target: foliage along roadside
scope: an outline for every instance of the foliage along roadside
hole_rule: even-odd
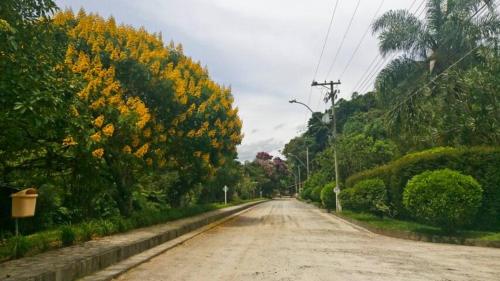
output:
[[[131,214],[154,205],[177,207],[197,203],[205,184],[236,158],[236,146],[242,141],[241,123],[230,88],[213,82],[206,69],[183,53],[182,45],[164,44],[161,34],[152,34],[141,28],[117,24],[112,16],[108,19],[80,10],[76,15],[70,10],[59,12],[53,1],[41,1],[19,4],[14,0],[5,0],[0,3],[0,50],[4,59],[0,60],[0,92],[4,93],[0,99],[0,128],[3,133],[0,139],[0,225],[2,229],[13,229],[9,214],[9,194],[16,190],[31,186],[39,188],[40,194],[36,217],[22,227],[24,231],[31,232],[61,224],[74,223],[89,218],[102,218]]]
[[[427,171],[413,177],[406,186],[403,195],[403,204],[412,216],[414,220],[420,221],[441,227],[444,231],[452,232],[470,225],[475,217],[481,204],[483,191],[480,185],[473,177],[464,175],[459,172],[448,169],[441,169],[443,170]]]
[[[254,199],[250,200],[243,200],[231,202],[226,205],[220,203],[216,203],[192,206],[180,208],[174,208],[159,210],[146,210],[134,213],[128,218],[120,217],[92,220],[77,224],[71,225],[64,225],[54,229],[39,232],[26,236],[13,237],[0,241],[0,262],[25,256],[30,256],[50,250],[79,243],[82,243],[96,238],[124,232],[134,229],[154,225],[192,216],[211,211],[254,201],[262,200],[260,199]],[[18,250],[16,254],[16,246]]]
[[[490,228],[500,225],[500,187],[498,184],[500,180],[500,148],[496,147],[483,147],[461,148],[442,147],[409,154],[388,164],[356,174],[347,179],[346,184],[347,188],[351,188],[361,181],[368,179],[379,178],[384,181],[387,191],[390,204],[394,211],[396,211],[399,218],[409,218],[409,215],[404,207],[402,202],[404,189],[408,181],[414,176],[427,171],[449,168],[471,176],[479,182],[483,189],[483,198],[482,203],[477,215],[474,220],[476,227],[485,228]]]
[[[500,230],[480,231],[482,230],[460,230],[456,231],[451,234],[442,230],[441,228],[413,221],[406,220],[402,220],[385,216],[376,215],[371,213],[363,212],[357,212],[349,210],[344,210],[339,214],[334,214],[340,217],[369,230],[379,234],[398,238],[422,241],[468,245],[493,247],[500,248]],[[320,208],[325,208],[323,205],[300,196],[298,199]]]
[[[402,220],[386,217],[382,217],[372,214],[361,212],[356,212],[345,210],[339,216],[343,218],[379,234],[401,238],[408,239],[432,242],[482,246],[488,246],[500,248],[500,230],[487,231],[471,230],[461,230],[457,231],[452,234],[444,232],[440,228],[412,221]]]

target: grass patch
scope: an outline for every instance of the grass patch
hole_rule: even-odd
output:
[[[366,224],[369,226],[384,230],[388,230],[410,232],[420,234],[442,236],[450,236],[450,234],[443,232],[440,228],[410,221],[406,221],[394,219],[393,218],[381,217],[366,213],[358,213],[346,210],[342,212],[341,216],[347,217]],[[459,230],[451,236],[462,239],[471,239],[481,241],[496,241],[500,242],[500,230],[494,231]]]
[[[154,225],[192,216],[211,211],[254,201],[262,200],[260,199],[254,199],[250,200],[242,200],[228,203],[227,205],[219,203],[197,205],[181,208],[173,208],[157,210],[145,210],[137,212],[128,217],[115,217],[108,219],[99,219],[91,220],[77,224],[60,226],[54,229],[38,232],[27,236],[11,237],[6,239],[0,240],[0,262],[25,256],[31,256],[45,251],[88,241],[95,238],[128,231],[134,229]]]

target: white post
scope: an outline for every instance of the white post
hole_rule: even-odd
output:
[[[227,195],[228,187],[226,186],[225,185],[223,189],[224,193],[224,202],[226,206],[227,204]]]

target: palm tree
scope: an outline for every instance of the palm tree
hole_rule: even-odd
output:
[[[478,63],[481,58],[475,51],[493,41],[497,42],[500,28],[500,24],[493,0],[427,0],[427,10],[424,20],[419,18],[406,10],[390,10],[377,19],[372,26],[373,33],[378,35],[380,53],[385,57],[390,54],[399,56],[388,64],[378,75],[376,81],[377,94],[384,105],[392,108],[392,121],[401,122],[403,119],[417,121],[431,131],[431,129],[418,113],[423,106],[429,108],[429,104],[415,101],[415,92],[419,93],[421,97],[434,97],[439,96],[443,99],[447,94],[454,91],[437,85],[451,85],[447,82],[450,77],[444,74],[451,65],[456,69],[465,70]],[[433,119],[432,113],[426,112],[423,118]],[[423,84],[432,87],[422,88]],[[415,129],[414,123],[409,126]]]

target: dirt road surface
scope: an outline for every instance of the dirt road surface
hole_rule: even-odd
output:
[[[345,281],[368,280],[496,280],[500,280],[500,249],[461,246],[410,241],[380,236],[358,228],[308,205],[292,199],[272,201],[262,204],[239,216],[186,242],[119,277],[118,280],[201,280],[341,280]]]

